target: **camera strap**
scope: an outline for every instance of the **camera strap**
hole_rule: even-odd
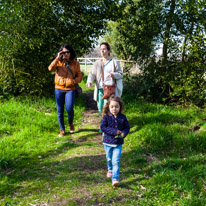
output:
[[[64,64],[67,69],[72,75],[73,79],[75,79],[75,77],[70,67],[69,68],[69,64],[64,63]]]

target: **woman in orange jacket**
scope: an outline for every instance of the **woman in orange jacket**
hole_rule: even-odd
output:
[[[60,128],[60,131],[59,136],[61,137],[65,135],[64,114],[64,104],[66,105],[66,109],[68,116],[68,121],[70,129],[70,133],[73,133],[74,131],[73,121],[74,117],[74,111],[73,106],[74,108],[75,94],[76,90],[75,85],[76,84],[80,83],[82,80],[82,74],[80,70],[80,65],[78,61],[76,61],[76,55],[74,50],[70,45],[66,44],[65,44],[60,47],[60,48],[56,56],[56,57],[48,67],[49,71],[54,72],[56,72],[55,77],[55,96],[57,107],[57,116]]]

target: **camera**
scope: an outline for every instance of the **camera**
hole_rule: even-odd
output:
[[[60,59],[62,62],[63,58],[63,52],[61,52],[60,55]]]

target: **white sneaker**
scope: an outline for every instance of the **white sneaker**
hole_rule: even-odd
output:
[[[115,180],[112,181],[112,186],[119,187],[117,186],[121,186],[120,185],[119,181]]]

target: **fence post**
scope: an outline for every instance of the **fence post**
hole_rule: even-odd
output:
[[[85,72],[87,72],[87,59],[85,57]]]

